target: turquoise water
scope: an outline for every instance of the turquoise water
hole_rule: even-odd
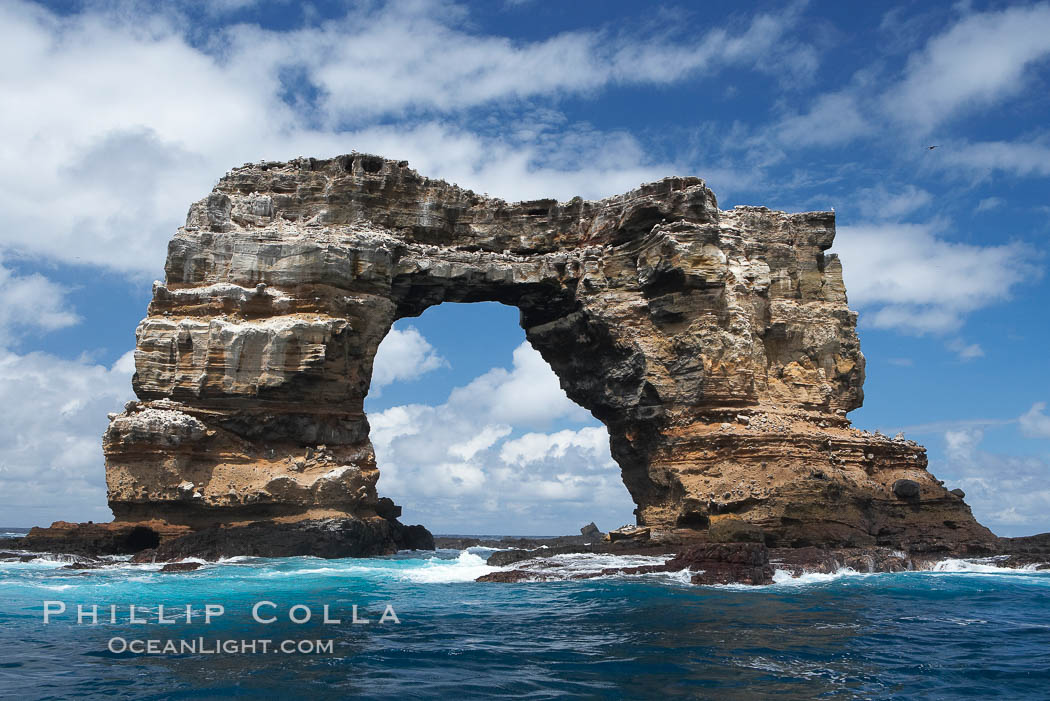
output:
[[[982,564],[948,563],[949,572],[811,575],[760,588],[690,586],[678,575],[621,577],[515,585],[474,583],[474,578],[493,569],[483,564],[484,548],[359,560],[235,559],[187,573],[168,573],[121,564],[100,571],[71,571],[52,561],[0,564],[0,698],[212,698],[236,695],[251,698],[472,698],[506,694],[524,698],[988,698],[1048,698],[1050,687],[1050,573],[996,569]],[[153,654],[110,651],[112,640],[216,640],[332,641],[331,652]],[[646,558],[563,557],[559,569],[585,571]],[[187,603],[197,612],[210,603],[226,609],[209,624],[183,619]],[[75,606],[100,604],[100,623],[77,625]],[[312,621],[300,625],[288,622],[288,609],[296,604],[311,608]],[[65,602],[67,611],[43,625],[43,601]],[[261,617],[277,614],[279,621],[265,625],[252,621],[251,607],[262,600]],[[157,623],[158,605],[165,605],[166,617],[181,610],[183,621],[171,625]],[[389,603],[400,622],[377,622]],[[128,604],[149,623],[128,623]],[[108,622],[109,605],[119,605],[117,624]],[[339,624],[321,622],[324,604]],[[369,624],[351,623],[352,605]]]

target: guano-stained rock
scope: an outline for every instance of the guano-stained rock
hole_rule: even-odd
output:
[[[845,415],[862,404],[864,364],[837,257],[827,254],[836,232],[833,212],[788,214],[754,206],[720,211],[714,195],[698,177],[671,177],[607,199],[508,203],[418,175],[406,163],[358,153],[333,158],[250,164],[230,171],[208,196],[195,204],[169,246],[165,281],[156,283],[147,318],[138,326],[134,388],[140,400],[113,418],[104,438],[110,504],[119,523],[158,521],[195,530],[265,521],[288,523],[336,519],[391,520],[376,493],[377,469],[363,405],[377,348],[395,321],[444,302],[495,301],[518,307],[528,340],[552,366],[568,396],[605,423],[640,525],[678,539],[743,522],[770,547],[891,547],[924,552],[980,552],[994,547],[994,536],[974,520],[967,505],[930,475],[922,446],[852,429]],[[898,499],[892,487],[902,479],[919,485],[914,498]]]

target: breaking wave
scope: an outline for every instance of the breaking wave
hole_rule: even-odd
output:
[[[500,568],[487,565],[485,559],[478,555],[467,550],[462,552],[454,561],[438,558],[430,558],[426,560],[422,567],[411,568],[400,570],[398,574],[405,580],[420,583],[442,583],[471,582],[481,576],[495,571]]]

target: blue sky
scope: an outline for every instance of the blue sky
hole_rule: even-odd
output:
[[[1050,230],[1050,5],[1043,3],[757,3],[505,2],[198,2],[158,9],[150,3],[33,3],[16,0],[0,5],[0,125],[4,132],[0,200],[0,523],[14,525],[107,518],[100,440],[107,414],[129,399],[133,333],[162,269],[166,243],[188,210],[229,167],[249,161],[368,151],[408,161],[421,172],[508,199],[604,197],[671,174],[700,175],[715,190],[722,207],[757,203],[790,211],[835,208],[847,287],[869,363],[865,406],[850,416],[858,427],[905,433],[927,445],[934,473],[966,491],[977,516],[1001,535],[1050,531],[1050,396],[1047,247]],[[517,327],[517,310],[494,305],[445,305],[399,323],[380,351],[375,390],[367,402],[383,477],[379,489],[404,505],[406,517],[445,532],[567,533],[594,518],[604,529],[631,520],[631,506],[596,422],[568,403]]]

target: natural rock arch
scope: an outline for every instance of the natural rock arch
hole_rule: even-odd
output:
[[[442,302],[498,301],[519,308],[527,339],[552,366],[568,396],[604,423],[640,522],[663,534],[700,534],[715,520],[737,519],[759,525],[771,544],[874,544],[931,548],[990,538],[962,503],[927,472],[923,447],[853,430],[844,415],[861,404],[864,364],[836,256],[824,254],[834,239],[833,213],[787,214],[753,206],[719,211],[714,195],[699,178],[669,178],[599,202],[543,200],[511,204],[421,176],[401,162],[353,153],[333,159],[250,164],[227,173],[209,196],[194,205],[169,247],[165,283],[156,283],[148,316],[137,329],[135,390],[140,400],[112,419],[104,440],[110,504],[119,522],[160,521],[175,529],[266,520],[309,521],[331,517],[394,521],[399,509],[376,495],[377,469],[363,409],[376,350],[394,322]],[[912,479],[922,487],[918,499],[902,501],[891,490],[897,479]]]

